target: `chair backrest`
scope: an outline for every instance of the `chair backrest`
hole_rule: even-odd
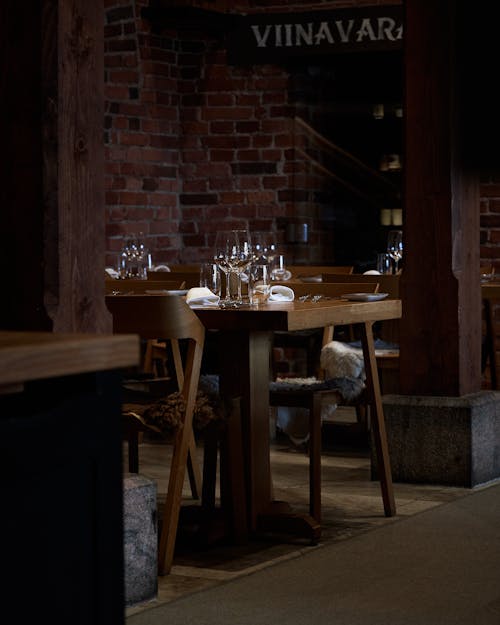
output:
[[[171,295],[137,295],[106,295],[106,305],[113,318],[113,333],[131,333],[138,334],[143,339],[161,339],[171,342],[178,385],[186,400],[196,389],[198,385],[205,335],[205,328],[199,319],[182,297]],[[181,359],[178,340],[188,339],[188,351],[184,366]]]
[[[348,275],[330,272],[326,272],[322,274],[323,283],[334,282],[338,283],[342,282],[347,283],[351,282],[362,283],[379,282],[379,292],[388,293],[390,298],[399,298],[399,275],[385,274],[376,275],[364,274],[352,274]]]
[[[287,265],[287,269],[292,273],[292,279],[299,279],[303,277],[321,276],[324,273],[350,274],[354,271],[354,266],[327,266],[305,265]]]
[[[175,278],[167,281],[131,279],[124,279],[120,280],[114,279],[105,279],[105,290],[106,294],[111,294],[114,292],[118,292],[122,294],[144,294],[148,291],[156,291],[177,290],[185,288],[184,282]]]
[[[337,283],[296,283],[290,285],[294,292],[296,298],[307,295],[316,296],[322,295],[326,297],[339,297],[344,294],[353,293],[378,293],[379,286],[377,282],[373,282],[353,283],[355,282],[347,283],[343,282]],[[320,351],[323,346],[333,340],[334,332],[334,326],[328,325],[323,328],[321,344],[315,344],[312,349],[308,348],[308,358],[313,367],[316,371],[316,375],[320,378],[324,377],[324,371],[321,370],[320,363]],[[280,339],[281,343],[286,343],[286,339],[281,334]],[[272,375],[276,375],[275,371]]]
[[[168,272],[162,271],[147,271],[148,279],[160,282],[163,281],[170,281],[174,280],[185,283],[185,288],[191,288],[199,286],[200,282],[200,271],[189,271],[172,271]]]
[[[378,275],[362,274],[355,274],[347,275],[327,273],[323,275],[323,283],[332,282],[362,282],[366,283],[375,280],[379,283],[379,292],[388,293],[389,298],[399,299],[399,290],[400,274],[382,274]],[[391,320],[383,321],[378,324],[378,336],[382,339],[389,342],[398,343],[399,339],[400,319],[393,319]]]

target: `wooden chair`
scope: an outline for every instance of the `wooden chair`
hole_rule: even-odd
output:
[[[269,402],[272,407],[300,407],[308,410],[309,418],[309,513],[317,522],[321,523],[321,432],[322,426],[321,413],[324,402],[339,404],[348,403],[355,405],[354,396],[358,395],[360,401],[364,401],[360,394],[363,386],[348,381],[344,384],[338,381],[330,381],[325,379],[324,373],[320,367],[320,352],[316,351],[316,381],[309,383],[299,380],[297,384],[291,379],[285,379],[281,382],[272,382],[270,387]],[[354,292],[377,293],[379,286],[377,282],[367,282],[362,284],[310,284],[304,285],[306,293],[308,287],[314,287],[324,295],[328,297],[337,297],[345,293]],[[328,326],[322,329],[321,348],[333,339],[334,326]],[[279,335],[275,332],[275,343],[278,339]]]
[[[147,293],[152,294],[156,291],[159,295],[170,290],[181,290],[185,288],[185,282],[175,278],[167,281],[131,279],[115,279],[107,278],[105,281],[105,290],[106,294],[145,294]],[[147,340],[146,345],[142,369],[144,373],[152,374],[155,370],[155,362],[166,361],[167,359],[165,344],[156,340]],[[156,374],[160,375],[159,370]]]
[[[173,281],[183,282],[187,289],[199,286],[200,280],[200,272],[191,270],[173,271],[167,272],[147,271],[148,281],[162,282],[175,280]]]
[[[364,283],[372,282],[375,278],[379,284],[379,292],[388,293],[388,297],[398,299],[399,297],[399,287],[400,275],[386,274],[377,275],[363,274],[354,274],[348,275],[342,274],[324,273],[322,277],[324,283],[333,282],[338,283],[342,282],[347,283],[351,282]],[[392,352],[377,352],[377,365],[379,370],[381,387],[384,393],[398,393],[399,389],[399,380],[398,376],[399,366],[399,355]],[[399,337],[400,319],[396,319],[388,321],[381,322],[376,325],[376,334],[378,338],[389,343],[395,344],[399,344]]]
[[[354,266],[329,266],[307,265],[291,265],[286,267],[292,273],[292,280],[299,280],[303,278],[308,279],[306,278],[316,277],[321,278],[322,274],[325,273],[351,274],[354,270]]]
[[[318,375],[318,351],[327,337],[323,336],[321,330],[312,331],[282,332],[276,332],[274,335],[274,347],[304,349],[306,352],[306,374],[309,376]],[[376,280],[377,276],[372,276],[372,281],[361,283],[354,282],[337,284],[309,283],[295,283],[291,285],[287,282],[283,282],[293,289],[296,298],[308,296],[315,297],[323,296],[332,297],[339,297],[343,294],[359,292],[378,292],[379,286]],[[273,373],[275,378],[277,374],[276,368]],[[333,328],[332,335],[328,340],[333,340]]]
[[[137,333],[144,339],[152,339],[162,338],[171,342],[178,388],[186,403],[183,426],[175,433],[174,446],[160,536],[158,562],[160,574],[168,574],[172,565],[186,466],[192,474],[192,489],[194,481],[197,493],[201,492],[201,475],[196,459],[196,448],[192,425],[194,408],[198,387],[205,335],[205,328],[182,298],[173,296],[125,295],[123,296],[106,296],[106,304],[113,317],[113,332],[118,333]],[[180,339],[187,341],[187,352],[183,363],[179,346]],[[137,441],[133,441],[133,445],[137,445]]]
[[[148,291],[155,291],[180,290],[186,288],[183,280],[176,277],[172,277],[167,280],[155,280],[125,279],[121,280],[113,279],[105,279],[105,290],[106,294],[111,294],[114,292],[121,294],[144,294]]]

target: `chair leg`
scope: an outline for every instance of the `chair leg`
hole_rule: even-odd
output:
[[[321,523],[321,423],[321,411],[322,399],[320,394],[316,393],[312,393],[309,409],[309,428],[310,432],[309,447],[309,509],[311,517],[319,524]]]
[[[202,491],[202,477],[201,472],[197,458],[197,447],[193,432],[190,436],[187,464],[188,474],[191,491],[193,499],[199,499]]]
[[[185,423],[183,428],[178,431],[175,438],[166,498],[163,514],[158,553],[158,567],[160,575],[165,575],[169,573],[172,567],[182,496],[182,492],[188,456],[190,436],[192,435],[191,423]]]

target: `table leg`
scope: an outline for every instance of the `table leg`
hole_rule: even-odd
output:
[[[272,335],[267,332],[221,332],[219,346],[221,373],[220,389],[222,396],[227,398],[241,397],[241,412],[247,498],[247,506],[250,530],[256,531],[257,516],[267,508],[271,499],[270,464],[269,445],[269,405],[268,398],[270,349]]]
[[[383,409],[380,388],[373,337],[372,322],[365,322],[358,325],[360,331],[364,357],[367,388],[370,396],[371,414],[371,424],[376,452],[385,515],[389,517],[396,515],[396,507],[394,497],[390,462]]]
[[[247,497],[248,523],[251,532],[278,532],[299,535],[315,541],[320,537],[320,526],[312,517],[293,513],[288,503],[272,500],[272,485],[270,461],[269,405],[270,353],[272,342],[272,333],[258,331],[221,332],[220,340],[221,394],[226,397],[241,397],[241,411]]]

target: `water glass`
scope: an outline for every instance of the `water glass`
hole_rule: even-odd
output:
[[[392,274],[392,260],[391,256],[387,253],[378,253],[377,256],[377,263],[376,270],[381,274]]]
[[[277,255],[275,259],[274,266],[272,270],[272,279],[275,281],[280,281],[285,280],[288,272],[286,268],[285,260],[284,255]]]
[[[249,286],[248,290],[249,294],[249,301],[252,306],[259,306],[259,304],[264,304],[268,299],[270,287],[270,277],[268,265],[264,264],[262,265],[252,265],[249,274]]]
[[[200,281],[199,283],[200,287],[204,287],[208,288],[211,292],[218,296],[222,295],[221,294],[221,277],[219,269],[216,263],[211,262],[201,263],[200,272]]]

